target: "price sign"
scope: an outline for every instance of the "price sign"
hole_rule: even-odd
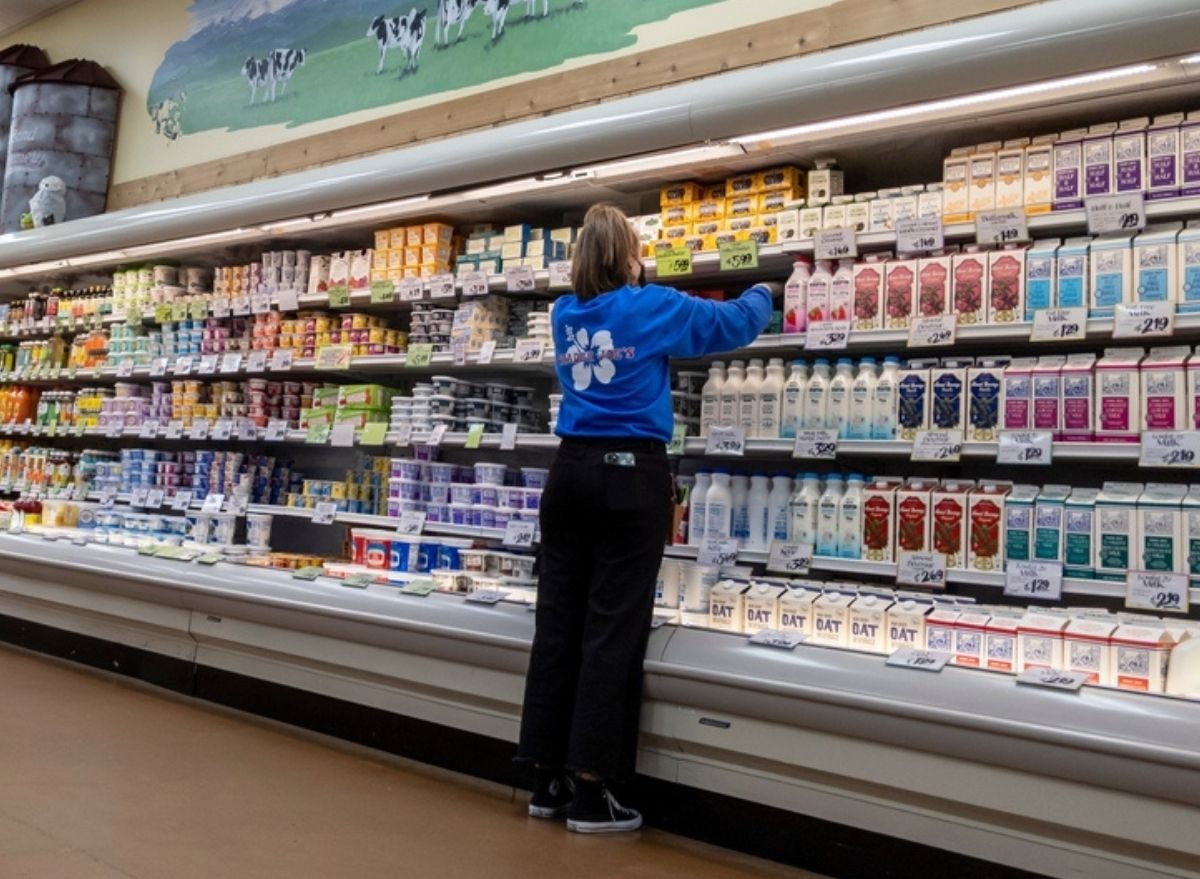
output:
[[[99,494],[99,501],[102,507],[107,509],[112,508],[115,502],[117,493],[112,489],[104,489]]]
[[[211,375],[215,374],[218,364],[218,355],[206,355],[201,357],[200,363],[197,372],[202,375]]]
[[[459,340],[453,342],[451,346],[452,354],[452,359],[455,366],[465,366],[467,363],[466,341]]]
[[[1068,340],[1069,339],[1085,339],[1087,330],[1087,307],[1061,308],[1039,309],[1034,312],[1030,339],[1035,342]]]
[[[706,538],[699,550],[698,563],[703,566],[713,566],[720,567],[734,564],[738,558],[738,540],[734,538]]]
[[[557,261],[549,264],[549,284],[552,289],[568,289],[573,286],[572,275],[572,263],[569,261]]]
[[[544,340],[540,339],[526,338],[517,341],[514,357],[514,363],[541,363],[544,353]]]
[[[673,427],[672,438],[667,447],[666,451],[668,455],[679,456],[683,455],[686,449],[687,429],[687,424],[676,422]]]
[[[159,426],[158,422],[154,420],[146,420],[139,426],[139,437],[145,439],[152,439],[158,437]]]
[[[294,360],[294,351],[291,349],[277,349],[272,353],[270,367],[271,371],[289,371],[292,367]]]
[[[1061,601],[1063,568],[1062,562],[1038,561],[1018,561],[1009,559],[1007,563],[1005,574],[1004,596],[1009,597],[1050,601]]]
[[[385,443],[388,424],[379,422],[372,422],[364,426],[359,436],[359,444],[365,446],[381,446]]]
[[[962,449],[962,436],[960,432],[940,430],[925,430],[917,432],[914,440],[911,461],[955,462],[959,461]]]
[[[225,496],[219,493],[213,493],[206,496],[202,503],[201,512],[208,514],[213,514],[220,513],[224,504]]]
[[[422,281],[418,278],[405,278],[400,281],[398,285],[398,293],[400,302],[420,302],[424,297],[424,287]]]
[[[476,590],[469,593],[465,596],[465,602],[488,605],[495,605],[504,599],[510,593],[496,589],[488,589],[486,590]]]
[[[328,443],[331,431],[331,426],[323,423],[318,423],[309,425],[306,432],[305,443],[309,444],[324,445]]]
[[[247,372],[256,373],[260,373],[266,371],[267,361],[267,352],[262,350],[252,351],[248,356],[246,366]]]
[[[899,553],[896,584],[926,588],[944,589],[946,585],[945,555],[941,553],[925,553],[903,551]]]
[[[294,288],[282,288],[277,291],[276,296],[280,312],[290,312],[298,310],[298,291]]]
[[[294,579],[306,581],[314,581],[324,573],[324,568],[316,566],[311,566],[298,569],[291,574]]]
[[[911,648],[901,648],[892,653],[887,659],[885,664],[892,667],[906,668],[932,672],[939,672],[944,668],[951,658],[950,654],[945,652],[922,650]]]
[[[122,436],[124,431],[124,424],[118,420],[112,420],[107,425],[105,431],[106,438],[118,438]],[[30,425],[26,424],[23,427],[22,433],[28,433]]]
[[[1156,302],[1116,306],[1112,339],[1138,339],[1157,336],[1170,336],[1173,332],[1176,305],[1172,302]]]
[[[409,344],[406,354],[405,367],[427,367],[431,365],[433,356],[433,348],[432,344],[426,343]]]
[[[289,426],[287,421],[278,419],[273,419],[268,422],[265,434],[265,440],[269,442],[280,442],[285,440],[289,431]]]
[[[167,425],[164,435],[167,439],[180,439],[183,435],[184,426],[182,421],[178,420],[171,420]]]
[[[178,376],[185,376],[191,374],[193,367],[193,357],[189,356],[181,356],[176,359],[174,367],[174,374]]]
[[[270,300],[268,296],[264,294],[255,294],[251,299],[251,310],[253,314],[258,315],[265,314],[270,311]]]
[[[439,274],[432,276],[429,280],[430,300],[447,300],[454,299],[456,295],[456,288],[454,276],[451,274]]]
[[[337,285],[329,288],[328,293],[328,297],[329,307],[336,309],[348,308],[351,303],[351,293],[349,287],[345,285]]]
[[[474,423],[469,427],[464,445],[464,448],[471,450],[479,448],[483,437],[484,427],[483,423]]]
[[[172,498],[170,506],[172,510],[181,512],[189,509],[192,499],[192,491],[184,490],[176,493]]]
[[[1180,431],[1178,432],[1147,432],[1142,434],[1139,466],[1172,467],[1192,468],[1200,466],[1200,431]]]
[[[724,426],[712,426],[706,440],[705,454],[710,455],[735,456],[740,457],[744,455],[745,447],[744,433],[742,427]]]
[[[132,360],[126,360],[117,365],[116,371],[116,375],[121,378],[130,378],[133,374],[134,368],[134,364]]]
[[[147,506],[149,490],[145,488],[138,488],[132,494],[131,501],[131,505],[135,507],[144,508]]]
[[[168,366],[168,358],[159,358],[153,359],[150,365],[149,374],[152,377],[160,377],[166,374]]]
[[[1020,684],[1045,687],[1073,692],[1077,692],[1089,679],[1089,673],[1064,671],[1050,668],[1032,668],[1018,675],[1016,681]]]
[[[210,422],[205,419],[194,419],[191,425],[189,433],[189,438],[193,440],[207,440],[210,430]]]
[[[152,489],[147,493],[145,501],[145,506],[152,509],[157,509],[163,506],[165,498],[165,492],[161,489]]]
[[[1085,200],[1085,209],[1089,235],[1095,235],[1125,231],[1139,231],[1145,228],[1147,223],[1143,193],[1137,192],[1127,194],[1091,197]]]
[[[807,573],[811,565],[813,554],[813,545],[773,541],[770,548],[769,558],[766,567],[770,570],[788,574],[799,575]]]
[[[1000,245],[1030,240],[1024,209],[1002,210],[976,213],[975,219],[976,241],[982,245]]]
[[[793,452],[793,457],[797,458],[823,460],[832,460],[836,458],[838,445],[838,431],[834,429],[803,429],[797,431]]]
[[[920,253],[943,249],[944,245],[944,233],[941,220],[936,217],[918,217],[898,220],[895,225],[897,252],[903,254]]]
[[[243,356],[239,353],[225,353],[221,361],[221,371],[224,373],[234,373],[240,371]]]
[[[942,314],[938,315],[916,317],[911,321],[908,343],[908,347],[929,347],[953,345],[956,338],[958,314]]]
[[[805,640],[805,636],[792,631],[764,629],[750,636],[748,640],[751,645],[770,647],[776,649],[793,650]]]
[[[722,241],[718,243],[719,257],[719,270],[724,271],[734,271],[757,268],[759,264],[758,257],[758,241],[753,239],[742,241]]]
[[[524,521],[510,520],[506,526],[502,541],[505,546],[528,549],[534,545],[536,529],[536,523],[531,521]]]
[[[1129,571],[1127,577],[1125,604],[1126,608],[1188,614],[1190,605],[1189,578],[1187,574],[1181,574],[1145,571]]]
[[[844,350],[847,346],[851,328],[851,321],[814,321],[807,326],[805,341],[805,351],[811,351]]]
[[[478,298],[487,296],[490,291],[490,285],[487,273],[480,271],[463,272],[460,276],[464,298]]]
[[[689,275],[692,273],[692,252],[690,248],[685,246],[676,246],[656,250],[655,259],[656,277],[661,278]]]
[[[353,422],[345,421],[334,425],[330,434],[330,446],[335,447],[345,448],[354,446],[355,434],[355,426]]]
[[[353,353],[353,345],[332,345],[320,348],[317,352],[315,367],[321,370],[347,370],[351,368]]]
[[[518,425],[513,423],[506,423],[502,428],[499,449],[505,451],[510,451],[516,449],[516,444],[518,429]]]
[[[400,446],[406,446],[410,444],[412,435],[412,425],[409,423],[403,423],[397,427],[395,439],[395,445]]]
[[[230,307],[227,301],[214,300],[211,308],[213,317],[222,320],[229,317],[231,313]]]
[[[496,343],[493,339],[482,342],[478,355],[478,363],[481,365],[486,365],[491,363],[493,359],[496,347]]]
[[[250,442],[259,440],[258,429],[254,421],[248,418],[240,418],[235,421],[235,434],[239,440]]]
[[[447,423],[438,423],[432,428],[427,439],[427,444],[435,447],[440,446],[448,429]]]
[[[400,535],[415,536],[420,535],[423,531],[426,519],[426,513],[419,511],[406,511],[401,515],[397,531]]]
[[[218,419],[213,425],[209,436],[216,441],[225,441],[231,438],[233,425],[228,419]]]
[[[996,463],[1007,464],[1051,465],[1053,455],[1053,434],[1049,431],[1000,431]]]
[[[375,583],[377,575],[368,573],[356,573],[343,578],[340,582],[344,587],[364,589],[368,586]]]
[[[337,512],[336,504],[332,502],[321,502],[316,504],[312,518],[313,524],[326,525],[334,524]]]
[[[370,301],[372,305],[380,305],[391,304],[396,301],[396,286],[393,281],[383,280],[380,280],[371,282],[370,293]]]
[[[536,288],[535,272],[531,266],[521,266],[505,267],[505,280],[507,292],[533,292]]]
[[[422,597],[426,597],[437,590],[433,582],[429,580],[416,580],[407,584],[399,590],[400,594]]]
[[[816,231],[814,238],[815,259],[820,260],[833,260],[857,257],[858,253],[855,229],[843,227],[835,227]]]

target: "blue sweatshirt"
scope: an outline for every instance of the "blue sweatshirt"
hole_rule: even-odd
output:
[[[670,393],[669,357],[691,358],[742,347],[753,341],[767,325],[773,307],[771,293],[764,285],[755,286],[731,302],[718,302],[690,296],[660,285],[628,286],[581,303],[573,294],[558,298],[553,311],[553,336],[557,354],[556,369],[563,394],[556,431],[562,437],[633,437],[671,440],[674,421]]]

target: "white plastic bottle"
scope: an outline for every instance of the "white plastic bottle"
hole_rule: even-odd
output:
[[[844,490],[842,477],[832,474],[827,477],[824,491],[818,500],[816,555],[834,557],[838,555],[838,546],[839,526],[838,513]]]
[[[760,392],[764,377],[763,361],[759,359],[751,359],[746,372],[746,376],[742,384],[740,395],[738,424],[742,429],[744,438],[756,438],[759,418]]]
[[[820,480],[816,473],[804,473],[802,483],[796,488],[790,503],[790,513],[791,523],[790,532],[792,542],[815,546],[817,535],[817,507],[821,495]]]
[[[791,369],[783,390],[782,412],[780,434],[784,438],[794,438],[798,430],[802,428],[806,389],[808,381],[808,367],[802,359],[791,362]]]
[[[830,383],[828,395],[828,427],[837,430],[839,438],[844,439],[848,437],[851,393],[855,378],[853,362],[848,358],[838,358],[836,372]]]
[[[853,321],[853,260],[846,259],[839,262],[830,286],[829,303],[829,319],[833,321]]]
[[[709,367],[709,376],[701,391],[702,397],[700,435],[707,436],[711,427],[718,422],[720,410],[720,392],[725,380],[725,371],[724,362],[716,361]]]
[[[706,514],[705,541],[732,537],[732,498],[730,476],[726,471],[715,471],[711,477],[711,481],[705,500]]]
[[[771,487],[768,497],[768,504],[769,540],[784,542],[789,540],[790,530],[790,513],[789,508],[792,490],[792,478],[783,474],[774,474],[771,480]]]
[[[769,504],[770,484],[767,475],[756,474],[751,477],[748,498],[749,526],[749,538],[745,545],[748,550],[764,552],[769,548],[771,533]]]
[[[749,477],[742,475],[732,475],[730,479],[731,506],[732,512],[730,536],[738,538],[740,546],[744,547],[750,535],[750,525],[749,512],[747,504],[750,482]]]
[[[784,293],[782,330],[783,334],[801,333],[805,331],[807,326],[807,292],[812,266],[805,260],[796,260],[791,275],[785,285]]]
[[[828,360],[819,357],[814,363],[813,369],[805,388],[805,399],[801,426],[806,429],[822,429],[828,427],[829,409],[829,389],[831,373]]]
[[[756,430],[756,437],[773,439],[781,436],[782,399],[785,382],[783,359],[771,358],[767,365],[764,378],[759,388],[758,420]]]
[[[725,379],[720,389],[720,406],[717,424],[721,426],[733,426],[739,424],[741,392],[742,385],[745,377],[743,361],[736,360],[731,362],[727,370]]]
[[[877,367],[874,358],[863,358],[859,364],[858,370],[851,388],[849,422],[846,434],[848,438],[866,440],[871,438],[874,399],[877,380]]]
[[[842,558],[851,559],[858,559],[861,555],[862,523],[862,513],[864,478],[859,474],[851,474],[847,477],[845,489],[838,508],[838,522],[837,555]]]
[[[688,517],[688,546],[699,547],[703,542],[707,518],[706,497],[711,484],[711,477],[709,472],[696,472],[695,481],[689,496]]]
[[[870,438],[877,440],[892,440],[896,439],[897,419],[899,359],[892,355],[884,358],[883,366],[875,385]]]
[[[817,263],[816,269],[809,280],[807,295],[807,317],[809,323],[829,320],[831,287],[833,279],[832,262],[822,260]]]

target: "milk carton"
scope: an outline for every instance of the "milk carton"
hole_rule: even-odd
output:
[[[1180,157],[1181,179],[1181,195],[1185,196],[1200,195],[1200,111],[1191,111],[1180,128]]]
[[[1117,627],[1117,621],[1093,616],[1073,618],[1064,631],[1064,670],[1088,675],[1086,684],[1111,686],[1111,638]]]
[[[789,591],[787,587],[772,583],[754,582],[744,594],[744,618],[743,631],[747,633],[755,633],[764,629],[780,629],[780,600]]]
[[[971,148],[965,147],[953,150],[943,163],[943,223],[948,224],[964,223],[970,221],[970,188],[969,181]]]
[[[779,599],[779,629],[811,637],[813,631],[813,603],[820,594],[819,590],[804,588],[793,588],[786,591]]]
[[[952,256],[948,253],[943,255],[932,256],[921,259],[918,264],[918,291],[916,295],[916,313],[920,316],[932,316],[951,313],[950,283]]]
[[[1028,610],[1023,616],[1018,626],[1017,653],[1017,672],[1021,673],[1034,668],[1050,668],[1061,669],[1064,661],[1063,632],[1070,621],[1069,617],[1036,610]]]
[[[933,608],[932,600],[911,596],[903,596],[886,610],[886,622],[887,628],[885,646],[885,651],[889,654],[901,648],[911,648],[920,649],[925,643],[925,617]]]
[[[1093,559],[1094,555],[1094,529],[1095,507],[1100,490],[1092,488],[1074,488],[1066,501],[1064,510],[1063,543],[1064,576],[1078,578],[1091,579],[1094,575]]]
[[[884,266],[884,327],[888,329],[907,328],[910,324],[915,305],[916,274],[919,262],[915,258],[906,260],[889,260]]]
[[[1057,252],[1061,243],[1061,239],[1045,239],[1034,242],[1026,254],[1026,275],[1024,320],[1033,321],[1035,311],[1056,306],[1056,286]]]
[[[1134,287],[1137,302],[1176,302],[1179,295],[1177,238],[1183,224],[1175,223],[1148,227],[1133,240]]]
[[[1032,557],[1034,530],[1034,510],[1039,491],[1037,487],[1029,485],[1015,485],[1005,499],[1004,512],[1004,552],[1006,561],[1029,561]]]
[[[993,210],[996,206],[996,187],[995,183],[997,150],[1001,146],[998,141],[977,146],[970,158],[970,177],[971,181],[969,201],[969,210],[972,216],[978,212]]]
[[[879,478],[865,486],[863,498],[863,538],[862,543],[864,558],[870,561],[891,562],[895,559],[896,505],[896,493],[899,485],[896,481],[885,478]]]
[[[1127,304],[1133,302],[1132,265],[1132,233],[1120,232],[1100,236],[1092,242],[1089,255],[1091,274],[1091,298],[1089,304],[1089,315],[1093,317],[1113,317],[1116,305]]]
[[[1085,197],[1109,195],[1113,192],[1114,184],[1113,149],[1113,136],[1118,127],[1116,122],[1090,126],[1087,136],[1083,140],[1083,161]]]
[[[971,608],[962,611],[955,624],[954,633],[953,663],[957,665],[978,668],[983,667],[985,652],[985,630],[992,613],[982,608]]]
[[[1033,422],[1033,413],[1032,372],[1037,363],[1036,358],[1015,358],[1005,368],[1002,379],[1000,428],[1004,430],[1029,430]]]
[[[816,231],[823,229],[823,209],[819,206],[807,205],[799,210],[799,234],[801,238],[814,238]]]
[[[1088,255],[1092,238],[1079,237],[1066,240],[1058,250],[1056,256],[1056,287],[1055,302],[1060,308],[1086,307],[1089,303],[1089,270]]]
[[[987,320],[992,323],[1009,323],[1022,320],[1024,315],[1024,289],[1026,250],[1023,246],[1007,246],[1002,250],[988,252]]]
[[[1143,624],[1124,623],[1117,628],[1111,637],[1110,682],[1119,688],[1143,692],[1161,693],[1164,688],[1169,656],[1175,641],[1159,621],[1148,618]]]
[[[943,196],[942,185],[937,183],[931,183],[926,186],[926,190],[918,195],[918,216],[927,219],[941,219],[943,212]]]
[[[1179,289],[1177,311],[1181,313],[1200,313],[1200,221],[1192,221],[1179,234],[1177,241],[1177,251],[1178,265],[1177,274]]]
[[[1094,559],[1095,579],[1125,582],[1128,570],[1133,566],[1136,549],[1139,543],[1137,505],[1143,486],[1136,483],[1105,482],[1097,498],[1095,508],[1095,555]]]
[[[985,292],[989,286],[987,253],[976,246],[967,245],[961,253],[955,254],[951,257],[951,307],[961,325],[984,323],[987,321],[987,303]],[[1197,299],[1200,300],[1200,283],[1198,283]]]
[[[932,491],[937,485],[936,481],[924,479],[911,479],[898,490],[896,498],[896,541],[897,551],[926,552],[930,547],[930,534],[932,515]]]
[[[877,653],[887,653],[887,612],[893,603],[890,597],[874,594],[860,594],[851,604],[848,611],[849,633],[849,646],[854,649]]]
[[[1071,487],[1064,485],[1047,485],[1042,487],[1035,504],[1033,546],[1033,559],[1041,561],[1064,561],[1063,555],[1065,520],[1065,505],[1068,497],[1071,493]]]
[[[954,648],[954,633],[956,624],[961,612],[951,604],[935,604],[934,608],[925,618],[925,649],[953,654]]]
[[[1057,436],[1061,430],[1061,370],[1065,366],[1066,358],[1060,355],[1049,355],[1038,358],[1037,364],[1033,367],[1031,376],[1033,409],[1033,429],[1050,431]]]
[[[1149,124],[1149,119],[1145,117],[1122,121],[1113,137],[1113,152],[1115,192],[1120,193],[1143,192],[1146,187],[1146,130]]]
[[[967,370],[968,400],[968,420],[967,439],[979,442],[996,441],[1000,418],[1002,386],[1005,368],[1010,361],[1007,357],[980,358],[977,365]]]
[[[842,195],[844,190],[844,172],[836,167],[836,162],[831,159],[818,159],[814,161],[815,169],[807,172],[807,189],[808,205],[813,206],[822,206],[830,203],[834,197]]]
[[[1016,650],[1019,624],[1021,620],[1021,612],[1015,609],[996,610],[987,623],[985,629],[985,666],[987,670],[1013,674],[1016,670]]]
[[[849,608],[857,596],[851,592],[826,591],[813,602],[813,642],[829,646],[845,647],[849,645]]]
[[[1177,197],[1180,193],[1180,126],[1185,121],[1182,112],[1157,117],[1147,131],[1147,147],[1149,171],[1149,185],[1146,198],[1152,200]]]
[[[930,429],[953,431],[959,434],[964,434],[967,415],[968,392],[967,385],[967,367],[974,363],[970,359],[958,358],[946,358],[941,366],[930,369]]]
[[[929,361],[909,361],[899,374],[897,385],[897,425],[899,438],[912,441],[919,431],[929,429],[931,394]]]
[[[1183,516],[1183,532],[1187,565],[1186,569],[1190,577],[1190,583],[1192,588],[1200,587],[1200,486],[1192,485],[1189,489],[1182,504]]]
[[[1188,420],[1186,363],[1192,351],[1185,346],[1153,348],[1141,363],[1140,370],[1142,405],[1142,417],[1141,426],[1143,431],[1176,431],[1186,429]]]
[[[1004,553],[1005,547],[1003,529],[1006,497],[1010,486],[995,484],[986,484],[972,490],[968,498],[969,536],[968,566],[971,570],[984,571],[1003,571],[1005,562]]]
[[[995,183],[995,207],[999,209],[1018,208],[1024,206],[1024,175],[1025,153],[1029,143],[1027,138],[1006,141],[996,154]]]
[[[749,588],[748,584],[740,581],[722,580],[712,588],[709,598],[709,627],[720,631],[742,632],[745,609],[745,595]]]
[[[1025,150],[1023,195],[1026,214],[1031,215],[1049,213],[1054,200],[1055,180],[1053,165],[1053,150],[1058,135],[1044,135],[1035,138]]]
[[[1148,483],[1138,500],[1137,517],[1138,551],[1135,558],[1134,567],[1138,570],[1161,572],[1182,572],[1188,570],[1185,549],[1183,503],[1188,491],[1186,486],[1174,484]]]
[[[1055,438],[1065,441],[1087,442],[1093,439],[1094,416],[1093,411],[1095,354],[1085,353],[1069,355],[1060,373],[1061,405],[1061,433]]]
[[[1104,355],[1097,363],[1095,369],[1096,397],[1096,416],[1095,439],[1101,442],[1140,442],[1141,414],[1141,384],[1138,367],[1144,353],[1141,348],[1113,348],[1105,350]]]
[[[1079,209],[1083,207],[1083,138],[1087,132],[1083,129],[1075,129],[1061,134],[1053,149],[1053,161],[1055,181],[1055,189],[1053,207],[1055,211]]]
[[[931,550],[944,556],[947,569],[965,569],[967,565],[967,550],[969,538],[969,526],[968,501],[973,482],[957,480],[945,482],[933,489],[930,500],[932,521],[930,542]]]

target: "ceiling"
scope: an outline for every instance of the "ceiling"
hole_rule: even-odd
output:
[[[0,38],[5,36],[36,20],[62,8],[73,4],[79,0],[0,0]]]

